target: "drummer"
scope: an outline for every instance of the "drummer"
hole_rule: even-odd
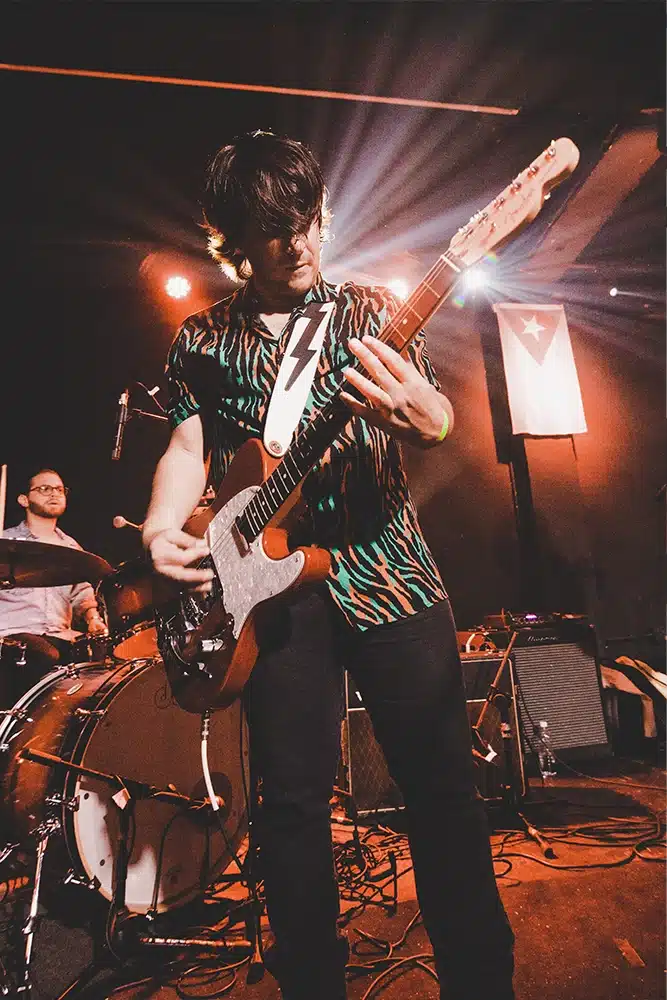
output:
[[[72,643],[83,634],[72,629],[73,619],[90,637],[107,633],[106,625],[100,614],[92,586],[88,582],[61,586],[0,589],[0,643],[7,637],[6,647],[14,651],[12,656],[0,656],[0,697],[3,703],[26,690],[57,663],[71,661]],[[79,543],[57,526],[58,519],[66,512],[68,490],[57,471],[44,468],[31,477],[24,492],[16,499],[25,512],[25,519],[19,524],[4,531],[1,537],[80,548]],[[26,666],[16,668],[16,661],[23,658],[15,652],[25,644]],[[9,670],[13,677],[5,676]]]

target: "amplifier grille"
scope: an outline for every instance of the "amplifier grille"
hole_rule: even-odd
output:
[[[517,648],[513,650],[517,678],[520,688],[518,706],[527,740],[526,750],[531,750],[532,724],[544,719],[548,721],[553,745],[556,750],[604,748],[608,745],[600,687],[595,659],[576,642]]]

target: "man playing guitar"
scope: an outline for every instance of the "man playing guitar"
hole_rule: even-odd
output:
[[[186,319],[172,345],[167,366],[173,434],[157,469],[142,538],[157,572],[194,590],[209,591],[215,572],[195,565],[210,553],[206,542],[182,529],[210,480],[217,490],[239,448],[250,438],[261,438],[281,366],[288,363],[293,381],[315,352],[306,320],[300,340],[292,339],[299,317],[312,316],[312,306],[332,304],[317,362],[296,431],[302,431],[338,390],[342,372],[348,381],[341,395],[351,419],[301,483],[302,514],[289,545],[316,545],[329,551],[331,568],[324,582],[269,604],[258,631],[259,655],[245,690],[254,778],[261,778],[261,805],[254,819],[269,917],[276,942],[276,973],[285,1000],[344,1000],[347,945],[337,932],[339,905],[332,851],[329,808],[339,755],[345,668],[360,692],[406,807],[419,903],[434,952],[437,974],[447,1000],[512,999],[513,936],[496,888],[484,804],[476,793],[470,736],[455,627],[445,589],[422,534],[406,482],[398,439],[429,449],[443,440],[454,425],[451,404],[441,392],[419,332],[403,357],[376,336],[400,305],[386,288],[329,284],[320,274],[320,250],[329,220],[320,168],[304,145],[264,131],[241,136],[219,150],[209,166],[204,211],[212,256],[248,282],[228,298]]]

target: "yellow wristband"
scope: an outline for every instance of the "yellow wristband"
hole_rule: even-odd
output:
[[[445,409],[444,414],[444,418],[442,428],[436,440],[440,442],[444,440],[448,432],[449,428],[449,419],[447,411]]]

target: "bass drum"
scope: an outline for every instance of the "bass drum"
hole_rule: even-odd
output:
[[[27,837],[44,819],[55,814],[60,819],[69,864],[75,876],[93,885],[108,900],[112,899],[113,873],[119,831],[118,810],[112,798],[119,788],[57,765],[51,767],[20,757],[26,747],[56,755],[73,763],[202,800],[207,794],[202,772],[199,720],[173,703],[161,661],[137,660],[111,669],[101,662],[54,669],[27,692],[1,722],[3,809],[10,814],[3,825],[19,837]],[[212,716],[209,743],[209,763],[214,790],[225,801],[219,812],[227,836],[224,839],[210,807],[197,812],[154,799],[140,797],[136,802],[126,889],[126,904],[131,913],[162,912],[194,900],[229,865],[247,829],[244,784],[247,777],[247,740],[239,702]],[[54,806],[46,804],[47,797],[58,801]]]

